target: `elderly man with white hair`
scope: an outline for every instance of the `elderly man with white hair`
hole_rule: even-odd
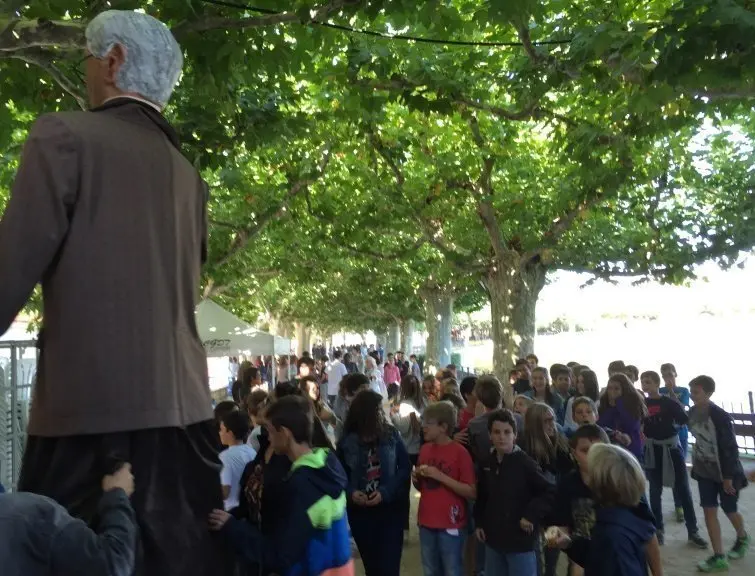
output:
[[[202,265],[206,257],[206,186],[190,162],[181,154],[177,135],[161,113],[179,78],[184,57],[167,26],[143,13],[109,10],[95,17],[86,29],[87,54],[86,75],[91,111],[49,114],[40,117],[28,135],[8,206],[0,224],[0,334],[6,331],[40,281],[43,295],[43,326],[38,337],[39,361],[19,489],[49,496],[86,521],[94,521],[101,492],[100,478],[129,461],[137,484],[132,500],[141,532],[136,575],[197,576],[221,574],[219,549],[205,527],[208,513],[222,504],[217,431],[213,423],[205,354],[196,329],[194,313]]]

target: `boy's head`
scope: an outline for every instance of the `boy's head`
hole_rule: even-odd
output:
[[[553,383],[556,388],[562,395],[562,396],[568,394],[568,391],[571,385],[571,370],[567,367],[563,367],[555,370],[554,371]]]
[[[676,369],[674,365],[670,363],[663,363],[660,368],[661,375],[665,384],[672,387],[676,384],[677,373]]]
[[[409,358],[412,363],[416,362],[417,358],[415,354],[411,354]]]
[[[441,401],[428,405],[425,409],[422,419],[422,427],[425,440],[429,442],[436,442],[451,436],[453,432],[457,419],[456,408],[449,402],[445,401]]]
[[[590,447],[587,460],[588,474],[588,484],[598,505],[605,507],[622,507],[631,508],[637,506],[646,489],[645,475],[640,465],[634,456],[623,448],[608,444],[599,443]]]
[[[519,394],[514,398],[513,407],[514,412],[523,416],[525,415],[529,407],[533,402],[531,398],[523,394]]]
[[[486,410],[495,410],[501,407],[503,395],[503,390],[499,380],[493,375],[483,375],[477,379],[477,382],[474,388],[474,395],[480,403],[484,406]]]
[[[609,363],[608,370],[609,377],[619,373],[624,374],[626,367],[624,362],[620,360],[616,360],[618,361],[613,361]]]
[[[515,364],[515,368],[518,372],[518,378],[524,380],[530,380],[531,369],[529,364],[527,360],[523,358],[519,358]]]
[[[580,472],[586,473],[588,469],[588,452],[593,444],[601,443],[608,444],[610,441],[605,431],[594,423],[581,425],[572,436],[569,441],[572,453],[578,465]]]
[[[633,365],[627,365],[624,372],[633,384],[639,380],[639,371],[637,367]]]
[[[715,381],[710,376],[701,375],[693,379],[690,383],[690,397],[694,404],[706,404],[715,391]]]
[[[469,411],[474,412],[475,407],[477,400],[474,394],[474,389],[477,383],[477,376],[467,376],[460,382],[459,389],[462,397],[466,402]]]
[[[446,366],[446,370],[447,370],[452,373],[454,378],[456,378],[457,374],[457,367],[455,364],[451,363]]]
[[[643,391],[648,394],[653,394],[658,393],[660,386],[661,381],[658,373],[654,371],[646,371],[641,374],[640,379],[641,386]]]
[[[504,454],[508,454],[512,452],[516,441],[517,431],[516,421],[512,413],[506,409],[499,409],[488,414],[488,430],[490,435],[491,443],[498,453]]]
[[[225,415],[229,413],[234,411],[238,411],[239,408],[235,401],[226,400],[218,403],[214,409],[214,416],[216,424],[219,427]]]
[[[552,365],[551,366],[547,372],[547,373],[550,377],[551,382],[555,380],[555,373],[559,370],[564,369],[568,369],[568,368],[565,364],[557,363]]]
[[[572,415],[574,422],[581,426],[582,425],[594,425],[597,419],[597,408],[594,401],[588,397],[583,396],[575,399],[572,404]]]
[[[361,390],[369,388],[370,382],[369,378],[365,375],[361,373],[351,373],[343,377],[340,383],[340,388],[343,392],[343,396],[347,398],[352,398]]]
[[[268,407],[266,415],[266,428],[274,451],[278,454],[289,454],[294,444],[312,446],[313,422],[309,400],[300,396],[287,396],[277,400]]]
[[[394,362],[394,355],[393,353],[389,353],[387,356],[387,363],[389,364],[393,364]]]
[[[315,363],[314,359],[307,356],[299,359],[297,363],[297,367],[299,376],[303,378],[310,375],[314,373]]]
[[[535,368],[539,365],[539,360],[537,356],[533,353],[534,354],[529,354],[526,356],[526,360],[529,365],[530,369],[531,370]]]
[[[232,446],[245,441],[249,433],[249,416],[244,412],[236,410],[227,413],[222,419],[220,426],[220,438],[223,445],[228,446]]]

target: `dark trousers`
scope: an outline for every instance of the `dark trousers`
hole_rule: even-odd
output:
[[[50,438],[30,436],[27,441],[18,489],[48,496],[67,508],[72,515],[95,526],[103,476],[114,471],[121,462],[130,462],[135,479],[135,491],[131,499],[137,517],[139,537],[135,576],[224,576],[232,572],[234,556],[220,535],[209,533],[207,525],[208,514],[214,508],[224,508],[220,484],[219,440],[215,421],[208,421],[182,428],[164,428],[120,433]]]
[[[353,506],[349,508],[348,517],[350,528],[364,565],[366,576],[399,576],[403,543],[403,506],[397,506],[398,502],[387,505],[379,505],[375,507],[361,507]]]
[[[681,451],[677,448],[672,448],[670,452],[674,468],[674,494],[679,500],[679,506],[683,508],[686,527],[689,535],[698,532],[698,526],[685,463]],[[662,510],[663,472],[662,462],[663,454],[663,447],[655,446],[655,468],[646,471],[650,487],[650,504],[655,520],[657,529],[663,532],[664,524]]]

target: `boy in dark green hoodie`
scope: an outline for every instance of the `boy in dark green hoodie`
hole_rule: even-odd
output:
[[[335,454],[325,449],[312,449],[313,419],[311,407],[306,399],[296,396],[280,398],[270,406],[266,415],[266,426],[272,447],[277,454],[285,454],[292,462],[291,471],[285,482],[286,507],[278,512],[286,519],[278,523],[277,532],[270,537],[263,537],[256,526],[233,518],[224,511],[214,510],[210,516],[211,529],[226,531],[240,557],[251,564],[262,564],[277,574],[284,576],[304,576],[326,574],[330,576],[353,576],[354,570],[346,514],[346,475]]]

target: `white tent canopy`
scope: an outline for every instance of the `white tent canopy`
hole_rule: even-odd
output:
[[[198,332],[208,357],[275,355],[289,355],[291,351],[291,340],[286,338],[264,332],[241,320],[212,301],[206,298],[195,309]]]

